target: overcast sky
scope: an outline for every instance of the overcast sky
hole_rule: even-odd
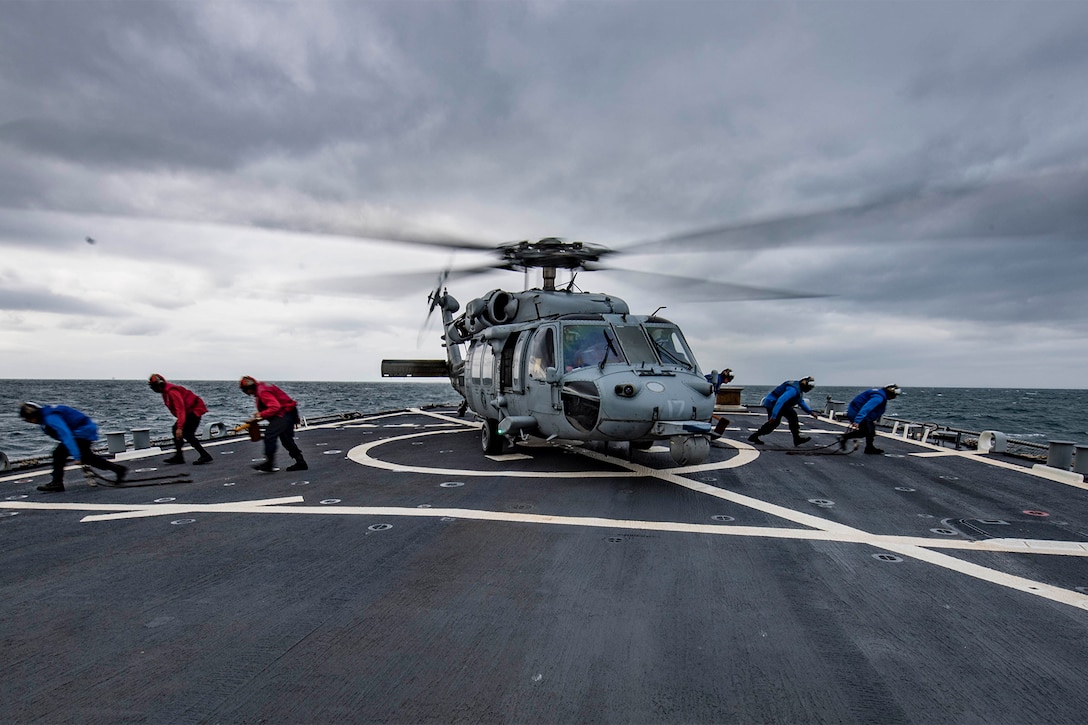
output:
[[[583,271],[577,286],[621,295],[642,315],[658,308],[683,327],[704,369],[732,367],[740,384],[764,384],[811,374],[826,385],[1088,387],[1088,3],[1082,2],[342,2],[0,1],[0,378],[142,378],[155,371],[170,379],[377,380],[382,357],[442,357],[436,329],[420,338],[428,286],[379,297],[348,293],[325,278],[477,266],[489,256],[358,239],[416,234],[499,242],[555,236],[621,248],[715,226],[737,227],[716,237],[641,246],[607,260],[618,267],[823,295],[815,298],[751,301],[694,299],[673,288]],[[521,289],[523,274],[498,272],[450,283],[461,304],[493,288]]]

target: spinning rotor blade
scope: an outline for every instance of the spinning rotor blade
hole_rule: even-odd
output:
[[[357,296],[400,297],[431,286],[441,274],[444,283],[449,280],[460,279],[483,274],[506,267],[492,264],[470,268],[439,271],[392,273],[380,275],[356,275],[314,279],[297,286],[296,289],[317,293]]]
[[[709,301],[741,301],[791,299],[807,299],[830,296],[825,294],[767,288],[650,272],[642,272],[633,270],[600,266],[594,266],[592,269],[635,284],[652,287],[665,287],[672,290],[672,295],[681,299]]]
[[[1088,171],[1057,173],[954,188],[915,188],[857,205],[716,227],[640,242],[619,248],[618,252],[642,254],[772,248],[817,243],[895,242],[937,240],[979,241],[998,239],[1083,239],[1088,236],[1088,206],[1084,201],[1088,192]]]

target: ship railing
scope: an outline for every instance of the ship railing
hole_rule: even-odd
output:
[[[985,444],[987,432],[976,431],[949,426],[933,422],[905,420],[900,418],[887,417],[878,422],[878,428],[883,429],[892,435],[940,446],[949,446],[959,450],[976,450],[981,438]],[[1003,452],[1013,456],[1035,460],[1046,460],[1049,444],[1016,438],[1002,437],[1006,447]]]

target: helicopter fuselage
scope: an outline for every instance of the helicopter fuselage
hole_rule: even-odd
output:
[[[483,419],[482,445],[486,453],[497,453],[505,442],[538,438],[554,442],[577,441],[628,441],[644,448],[654,441],[668,439],[674,460],[682,464],[701,462],[709,451],[710,420],[714,403],[713,394],[678,326],[661,317],[630,314],[626,301],[611,295],[567,291],[534,289],[516,293],[496,290],[467,304],[464,314],[454,318],[458,303],[444,293],[438,303],[443,312],[450,379],[468,407]]]

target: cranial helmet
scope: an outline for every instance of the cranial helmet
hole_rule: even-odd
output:
[[[815,380],[812,376],[808,376],[801,379],[799,382],[802,392],[809,392],[814,388],[815,384]]]
[[[241,390],[248,393],[252,390],[255,390],[257,383],[256,379],[250,376],[243,376],[239,382],[239,386]]]
[[[20,406],[19,415],[24,421],[30,421],[34,417],[40,416],[42,408],[42,406],[36,403],[27,401]]]
[[[166,381],[164,377],[158,374],[152,374],[148,380],[148,385],[152,391],[160,393],[165,389]]]
[[[893,399],[898,395],[902,393],[902,391],[896,384],[892,384],[884,387],[883,389],[889,399]]]

